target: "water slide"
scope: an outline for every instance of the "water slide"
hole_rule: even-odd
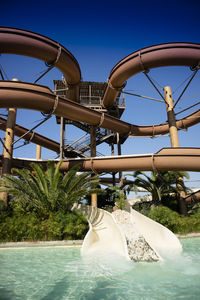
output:
[[[20,137],[23,135],[23,139],[27,141],[27,142],[31,142],[46,148],[50,150],[54,151],[57,153],[59,153],[60,149],[60,144],[48,138],[33,131],[16,124],[15,123],[14,134],[14,135]],[[6,131],[6,124],[7,120],[1,117],[0,118],[0,130]]]
[[[66,81],[70,87],[67,95],[68,99],[64,99],[55,95],[49,88],[44,86],[22,82],[0,81],[0,108],[6,108],[13,107],[26,109],[30,109],[53,114],[92,125],[98,126],[118,132],[121,134],[127,134],[137,136],[148,136],[169,133],[169,127],[167,123],[150,126],[141,126],[128,123],[104,113],[98,112],[83,106],[78,103],[79,85],[81,74],[78,63],[72,54],[60,44],[46,37],[32,32],[14,28],[0,27],[0,53],[17,54],[34,57],[43,60],[49,65],[54,66],[63,72]],[[198,65],[200,60],[200,45],[192,43],[170,43],[168,44],[158,45],[142,49],[133,53],[122,60],[112,69],[109,79],[108,85],[103,98],[103,105],[106,107],[111,107],[115,100],[118,90],[123,87],[126,80],[130,77],[145,70],[158,67],[180,65],[194,67]],[[178,170],[199,171],[200,167],[199,148],[175,148],[173,149],[162,149],[154,154],[130,156],[112,157],[79,160],[83,170],[95,170],[98,172],[113,171],[150,170]],[[199,123],[200,119],[200,110],[197,111],[181,119],[176,121],[177,129],[184,129]],[[68,168],[75,163],[77,163],[77,160],[69,160],[63,163],[63,168]],[[47,138],[46,142],[46,146],[49,142]]]
[[[64,47],[58,43],[44,36],[37,34],[33,32],[15,28],[4,27],[0,27],[0,53],[14,54],[27,56],[39,59],[45,61],[48,66],[53,66],[59,69],[64,75],[66,81],[70,87],[67,96],[74,101],[78,101],[79,97],[79,90],[78,85],[81,79],[81,74],[79,65],[77,61],[71,53]]]
[[[102,209],[82,204],[74,204],[72,210],[77,210],[82,212],[87,219],[89,224],[89,230],[86,236],[85,236],[81,250],[81,255],[98,255],[113,254],[125,257],[127,259],[135,261],[156,261],[161,260],[171,254],[178,255],[182,251],[182,247],[177,237],[169,230],[167,228],[132,209],[130,212],[119,210],[110,213]]]
[[[199,66],[200,58],[200,44],[192,43],[187,43],[178,42],[174,43],[168,43],[156,45],[144,48],[138,51],[134,52],[123,59],[111,70],[110,75],[108,81],[108,86],[104,95],[103,102],[104,107],[112,107],[117,95],[118,90],[123,88],[127,80],[131,77],[141,72],[149,71],[150,69],[154,68],[170,66],[186,66],[194,68]]]
[[[64,159],[60,169],[61,171],[65,171],[69,170],[72,166],[76,165],[80,165],[80,171],[93,171],[98,173],[107,172],[132,171],[150,171],[154,170],[161,171],[173,170],[176,171],[180,170],[185,171],[200,171],[200,148],[164,148],[156,153],[149,154],[133,155],[110,156],[100,157],[78,158]],[[41,164],[46,165],[47,160],[41,160],[13,158],[12,163],[13,167],[21,168],[22,167],[28,167],[31,162],[37,162]]]
[[[139,126],[125,122],[105,114],[88,109],[82,106],[74,105],[70,102],[79,102],[79,83],[81,79],[81,73],[78,63],[72,54],[68,50],[58,43],[44,36],[28,31],[14,28],[0,27],[0,53],[17,54],[34,57],[43,60],[49,65],[54,66],[62,72],[69,87],[67,94],[68,100],[64,106],[64,99],[59,101],[49,88],[25,83],[12,83],[3,81],[0,86],[1,92],[0,107],[16,107],[25,108],[42,111],[49,113],[53,112],[56,115],[98,126],[119,132],[139,136],[152,136],[169,132],[169,128],[167,123],[151,126]],[[125,58],[116,65],[111,72],[106,90],[103,99],[103,105],[106,107],[112,107],[119,89],[123,88],[125,81],[132,76],[140,72],[154,68],[164,66],[189,66],[193,68],[199,65],[200,57],[200,45],[192,43],[171,43],[145,48],[135,52]],[[185,129],[200,122],[200,109],[196,112],[176,122],[178,129]],[[1,98],[8,94],[6,101]],[[17,95],[13,96],[16,88]],[[35,102],[30,105],[31,100]],[[23,99],[20,99],[21,95]]]
[[[48,87],[22,82],[0,81],[0,108],[7,108],[12,107],[36,110],[46,113],[51,113],[52,111],[55,115],[86,123],[90,125],[100,126],[107,129],[118,132],[121,134],[128,134],[136,136],[151,136],[159,134],[164,134],[169,132],[169,127],[167,123],[153,126],[137,126],[118,119],[109,115],[85,107],[69,99],[65,99],[61,97],[57,97]],[[199,123],[200,119],[200,109],[186,117],[176,121],[177,127],[180,129],[184,129]]]
[[[89,109],[79,104],[79,83],[81,79],[81,73],[78,63],[72,54],[60,44],[48,38],[29,31],[13,28],[0,27],[0,53],[17,54],[34,57],[45,61],[49,66],[58,68],[62,72],[69,87],[66,99],[56,96],[48,87],[22,82],[0,81],[0,108],[7,108],[11,107],[35,110],[63,117],[108,129],[122,134],[138,136],[152,136],[169,133],[169,123],[155,125],[143,126],[128,123],[106,114]],[[90,212],[88,216],[90,230],[85,239],[82,252],[103,247],[104,251],[108,248],[116,249],[123,256],[139,260],[132,251],[141,243],[143,248],[148,255],[152,256],[152,260],[157,260],[161,258],[159,252],[162,243],[163,249],[180,250],[180,245],[176,238],[166,228],[133,211],[123,218],[128,219],[125,225],[127,230],[123,230],[124,224],[117,212],[113,215],[96,208],[89,208]],[[123,88],[127,79],[140,72],[145,72],[152,68],[167,66],[188,66],[192,68],[199,66],[200,58],[200,45],[192,43],[171,43],[144,48],[135,52],[120,61],[112,70],[109,77],[108,85],[103,98],[103,106],[110,109],[114,104],[118,91]],[[77,159],[65,159],[61,168],[66,171],[75,164],[80,164],[81,170],[86,171],[92,170],[96,172],[110,172],[142,170],[146,171],[157,170],[177,170],[200,171],[200,148],[164,148],[153,154],[133,155],[112,157]],[[200,110],[176,121],[177,129],[185,129],[200,122]],[[30,160],[13,159],[13,166],[29,166]],[[132,228],[128,234],[127,228]],[[39,161],[45,164],[47,161]],[[47,138],[44,143],[48,144]]]

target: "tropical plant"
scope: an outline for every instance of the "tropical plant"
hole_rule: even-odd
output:
[[[115,186],[116,187],[112,187],[111,190],[114,196],[114,200],[115,204],[116,205],[118,209],[124,210],[126,206],[126,195],[123,189],[123,188]]]
[[[200,211],[195,212],[194,214],[186,217],[181,215],[174,211],[173,211],[167,207],[160,205],[160,206],[153,208],[155,209],[150,210],[148,215],[147,216],[155,221],[160,223],[175,233],[183,234],[187,234],[193,232],[199,232],[200,230]]]
[[[5,174],[0,181],[1,191],[4,191],[11,195],[11,205],[16,211],[27,212],[35,212],[39,217],[48,218],[50,212],[63,211],[69,211],[71,208],[74,202],[78,201],[88,194],[91,193],[99,181],[98,176],[91,176],[91,172],[77,174],[80,166],[75,166],[72,168],[64,175],[60,172],[60,168],[62,161],[58,163],[56,167],[53,161],[48,161],[46,172],[42,166],[34,163],[30,164],[33,171],[26,169],[18,170],[20,169],[13,169],[13,175]]]
[[[0,242],[14,242],[23,241],[54,240],[62,240],[83,239],[88,230],[88,223],[86,219],[80,214],[76,212],[66,212],[60,211],[51,213],[47,219],[42,219],[37,216],[34,212],[24,214],[16,212],[14,212],[10,215],[6,215],[5,212],[0,212]]]
[[[151,194],[153,203],[157,205],[161,203],[162,199],[164,196],[168,196],[171,194],[175,194],[177,197],[177,199],[180,199],[180,195],[179,197],[180,192],[188,190],[187,189],[183,180],[179,179],[182,178],[189,178],[189,176],[187,172],[179,171],[171,171],[151,172],[151,177],[149,176],[144,172],[137,171],[130,175],[135,178],[133,182],[126,187],[126,191],[129,193],[132,190],[137,193],[140,187],[141,188],[145,190]],[[181,206],[180,209],[181,211]]]

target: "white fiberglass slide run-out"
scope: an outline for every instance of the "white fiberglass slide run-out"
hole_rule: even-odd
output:
[[[84,239],[81,251],[82,255],[88,255],[101,253],[105,254],[107,253],[119,255],[135,261],[154,261],[161,260],[170,253],[177,254],[181,252],[182,247],[177,237],[169,230],[160,224],[131,209],[130,212],[118,210],[112,213],[112,214],[102,209],[80,204],[74,206],[74,209],[81,210],[87,219],[89,224],[89,230]]]

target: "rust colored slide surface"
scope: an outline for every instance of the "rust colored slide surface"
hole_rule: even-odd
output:
[[[164,148],[154,154],[133,155],[127,156],[107,157],[91,158],[82,160],[81,167],[85,170],[91,170],[99,172],[107,172],[130,171],[137,171],[135,170],[144,171],[149,171],[156,170],[154,171],[175,170],[200,171],[200,148]],[[63,162],[62,167],[64,170],[69,168],[76,160],[72,161]]]
[[[103,98],[103,105],[106,107],[112,107],[119,89],[122,88],[127,79],[136,74],[153,68],[165,66],[187,66],[194,67],[198,66],[200,59],[200,44],[190,43],[169,43],[149,47],[142,49],[131,54],[120,61],[112,70],[109,78],[109,82]],[[14,28],[0,27],[0,53],[8,53],[24,55],[34,57],[43,60],[49,64],[55,66],[63,72],[69,87],[67,93],[67,97],[71,100],[79,102],[79,84],[81,77],[79,65],[74,57],[68,50],[58,43],[44,36],[28,31]],[[83,122],[93,125],[100,125],[104,128],[113,129],[120,133],[131,134],[137,136],[150,136],[164,134],[169,132],[168,124],[164,124],[145,126],[132,125],[114,118],[99,115],[95,114],[85,110],[83,115],[87,118],[81,118]],[[200,121],[200,110],[182,119],[177,121],[177,128],[184,129],[196,124]],[[76,120],[81,119],[78,115],[77,108],[73,107],[69,112],[71,119]],[[47,109],[47,105],[41,109],[44,111]]]
[[[57,152],[55,153],[59,153],[60,149],[60,147],[59,143],[39,134],[23,127],[19,125],[15,124],[14,133],[16,136],[20,137],[25,134],[26,134],[23,138],[24,140],[29,141],[33,143],[37,144],[48,149]],[[6,131],[6,119],[0,117],[0,130]]]
[[[55,95],[50,89],[44,86],[20,82],[0,81],[0,108],[8,108],[10,107],[37,110],[42,112],[59,116],[112,130],[121,134],[140,136],[150,136],[169,133],[169,126],[167,123],[163,124],[146,126],[139,126],[122,121],[107,114],[101,113],[85,107],[77,103],[79,100],[79,84],[81,77],[81,73],[78,63],[72,54],[60,44],[48,38],[29,31],[11,28],[0,27],[0,53],[17,54],[33,57],[43,60],[48,64],[56,67],[63,72],[69,87],[67,94],[68,99],[64,99]],[[108,85],[103,98],[103,105],[107,108],[112,107],[119,89],[123,87],[126,80],[137,73],[146,71],[152,68],[167,66],[189,66],[194,68],[198,66],[200,61],[200,45],[191,43],[171,43],[145,48],[133,53],[122,60],[113,68],[110,75]],[[73,164],[80,164],[83,171],[93,170],[99,172],[112,172],[142,170],[146,171],[155,170],[177,170],[200,171],[200,148],[165,148],[154,154],[83,159],[65,160],[62,165],[63,170],[68,170]],[[200,109],[194,113],[180,120],[176,120],[177,129],[184,129],[200,122]],[[13,159],[13,166],[24,167],[31,162],[28,160]],[[47,146],[49,142],[47,138],[44,142]]]
[[[138,126],[128,123],[106,114],[92,110],[77,103],[57,96],[48,88],[44,86],[31,84],[22,82],[4,81],[0,81],[0,108],[7,108],[11,107],[29,109],[35,110],[47,113],[53,112],[55,115],[86,123],[90,125],[100,126],[107,129],[118,132],[121,134],[131,134],[137,136],[153,136],[160,134],[164,134],[169,132],[169,127],[167,123],[154,126]],[[200,109],[198,111],[176,122],[178,129],[185,129],[200,122]]]
[[[67,94],[67,97],[76,102],[79,98],[79,83],[81,78],[81,74],[79,65],[77,61],[74,57],[68,50],[58,43],[46,37],[29,31],[13,28],[4,27],[0,27],[0,53],[15,54],[33,57],[45,61],[49,65],[55,66],[57,68],[63,73],[68,84],[70,88]]]
[[[106,107],[112,107],[118,93],[118,89],[122,88],[127,80],[138,73],[150,70],[150,69],[155,68],[169,66],[188,66],[193,68],[198,66],[200,61],[200,44],[192,43],[183,43],[169,43],[157,45],[141,49],[141,50],[134,52],[123,59],[112,69],[108,81],[109,83],[103,98],[103,105]]]
[[[200,148],[164,148],[154,154],[130,155],[120,156],[104,157],[68,159],[63,161],[61,168],[62,171],[66,171],[76,164],[80,165],[80,171],[94,171],[99,173],[106,172],[133,171],[139,170],[140,171],[168,171],[166,170],[200,171]],[[13,167],[21,168],[29,166],[30,162],[36,162],[42,164],[46,166],[47,160],[41,160],[19,159],[13,158]]]
[[[192,43],[169,43],[152,46],[142,49],[131,54],[126,57],[119,62],[111,71],[108,81],[108,85],[103,98],[103,107],[109,108],[113,106],[119,90],[123,88],[127,80],[138,73],[147,71],[153,68],[163,67],[168,66],[187,66],[192,68],[199,67],[200,57],[200,44]],[[142,136],[162,134],[168,131],[168,124],[159,124],[161,125],[147,126],[138,126],[138,135]],[[176,122],[177,127],[183,129],[193,125],[199,122],[199,111],[197,111],[191,115],[189,115],[182,119]]]

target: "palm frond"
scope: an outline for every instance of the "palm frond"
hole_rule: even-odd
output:
[[[35,180],[40,188],[44,194],[48,195],[48,183],[45,176],[44,170],[42,166],[34,163],[32,163],[30,164],[31,168],[35,171]]]

